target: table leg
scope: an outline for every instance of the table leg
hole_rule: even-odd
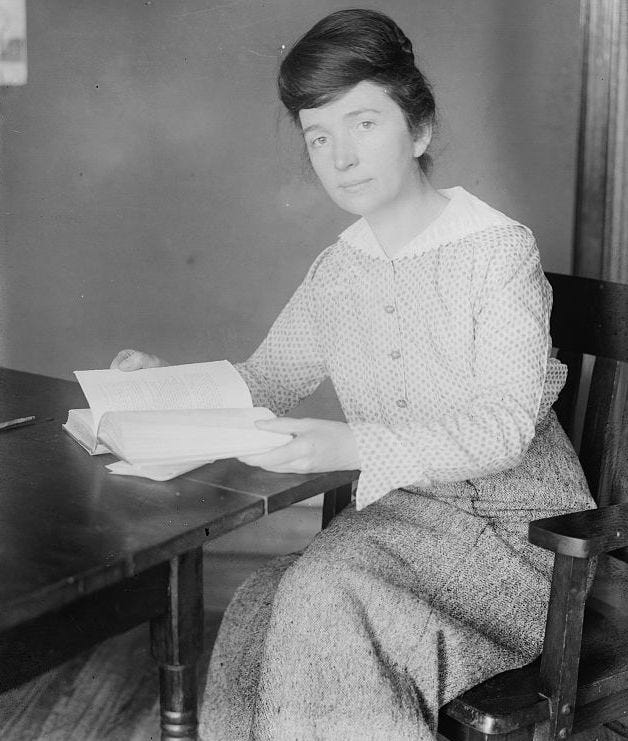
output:
[[[326,528],[334,517],[348,505],[351,500],[352,494],[352,485],[351,483],[329,490],[324,493],[324,497],[322,519],[322,529]]]
[[[202,549],[199,547],[171,559],[168,592],[168,607],[166,613],[151,621],[151,648],[153,656],[159,664],[162,741],[181,740],[196,741],[198,728],[197,713],[197,660],[202,650],[203,632]]]

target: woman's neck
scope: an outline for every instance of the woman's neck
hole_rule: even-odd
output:
[[[416,187],[408,191],[405,197],[392,204],[384,211],[366,215],[365,218],[383,250],[389,258],[393,258],[401,251],[404,246],[428,227],[441,213],[450,201],[432,186],[421,172],[416,181]]]

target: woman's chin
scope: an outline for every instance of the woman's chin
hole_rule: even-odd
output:
[[[375,206],[370,198],[360,197],[355,195],[349,196],[345,194],[338,196],[336,193],[334,196],[330,196],[336,205],[343,210],[349,213],[359,216],[366,216],[370,213],[375,210]]]

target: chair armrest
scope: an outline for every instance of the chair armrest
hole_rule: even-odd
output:
[[[628,546],[628,503],[604,507],[599,509],[582,511],[534,521],[529,524],[529,540],[534,544],[559,554],[577,558],[587,558]]]

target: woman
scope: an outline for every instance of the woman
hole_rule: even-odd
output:
[[[243,461],[274,471],[362,470],[354,503],[300,555],[282,557],[251,577],[240,589],[226,612],[212,658],[200,728],[206,739],[427,739],[435,733],[439,706],[490,675],[528,662],[541,650],[552,557],[527,543],[527,523],[536,518],[594,506],[576,457],[551,408],[565,379],[565,369],[550,357],[549,319],[551,296],[531,231],[459,188],[437,191],[429,182],[425,169],[435,110],[431,89],[415,65],[411,43],[391,19],[370,10],[342,10],[321,20],[298,42],[282,62],[279,77],[280,97],[303,133],[311,164],[327,193],[340,207],[361,217],[320,255],[258,349],[239,369],[257,403],[283,415],[330,375],[348,423],[280,418],[259,425],[295,435],[290,444]],[[161,363],[156,357],[124,350],[112,365],[128,369]]]

